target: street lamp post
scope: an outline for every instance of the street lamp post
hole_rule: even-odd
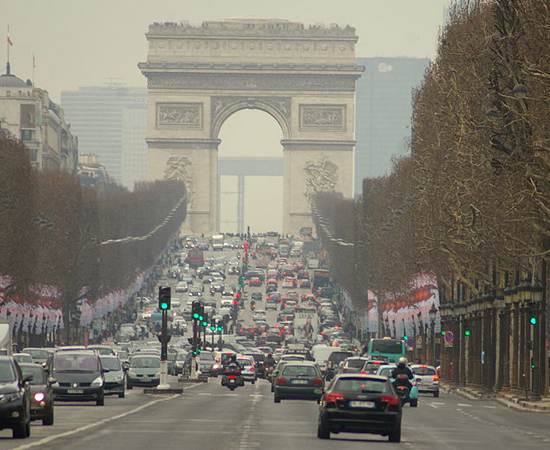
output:
[[[436,359],[436,354],[435,331],[435,323],[437,315],[438,310],[435,306],[435,303],[433,303],[428,313],[431,325],[431,330],[432,350],[432,354],[433,366],[435,367],[437,362]]]

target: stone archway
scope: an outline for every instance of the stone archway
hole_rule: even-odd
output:
[[[192,233],[212,233],[216,231],[217,197],[217,166],[218,134],[225,120],[239,110],[252,108],[267,112],[278,122],[283,132],[284,166],[283,233],[297,234],[301,226],[312,226],[310,199],[314,192],[321,190],[339,191],[347,198],[353,195],[354,110],[355,82],[364,69],[355,63],[355,47],[357,37],[353,28],[332,25],[328,28],[280,20],[254,19],[231,19],[203,23],[200,27],[173,23],[153,24],[146,35],[149,43],[148,61],[138,65],[148,80],[149,100],[148,142],[150,179],[180,176],[190,191],[187,228]]]

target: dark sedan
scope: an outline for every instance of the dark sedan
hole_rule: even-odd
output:
[[[401,428],[402,410],[401,403],[392,385],[386,377],[371,375],[349,374],[338,374],[332,381],[321,399],[318,427],[318,438],[323,439],[330,439],[330,432],[368,433],[388,436],[390,442],[401,442]]]
[[[28,438],[30,435],[30,422],[31,418],[30,411],[30,392],[29,383],[31,380],[29,376],[23,376],[20,368],[16,361],[11,356],[0,356],[0,429],[10,428],[13,432],[13,438]]]
[[[319,368],[316,363],[309,361],[304,361],[300,362],[294,361],[289,361],[278,373],[274,383],[274,402],[279,404],[282,399],[302,399],[317,400],[322,396],[324,385],[324,381]]]
[[[31,363],[19,363],[24,377],[32,376],[32,381],[30,382],[31,396],[31,420],[42,420],[42,425],[53,425],[54,421],[54,399],[50,381],[48,381],[46,373],[41,364]]]

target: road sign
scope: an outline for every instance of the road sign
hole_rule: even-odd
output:
[[[453,343],[454,339],[454,333],[450,331],[446,331],[444,337],[444,341],[449,344]]]
[[[407,339],[406,344],[409,348],[414,348],[416,344],[416,340],[415,339],[411,337],[412,338]]]

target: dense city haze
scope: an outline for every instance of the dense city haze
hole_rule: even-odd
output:
[[[14,45],[9,48],[12,72],[23,80],[32,79],[36,85],[48,91],[53,101],[60,102],[61,91],[75,91],[82,86],[109,86],[146,87],[146,80],[137,67],[137,63],[147,59],[147,43],[145,36],[149,25],[155,22],[176,22],[185,21],[198,25],[204,21],[238,17],[254,17],[286,19],[301,22],[305,25],[323,23],[327,26],[334,22],[342,26],[350,25],[356,28],[359,39],[357,50],[357,57],[407,57],[430,58],[435,54],[439,27],[443,24],[449,0],[390,0],[385,2],[366,0],[346,0],[339,2],[302,1],[297,3],[286,0],[274,3],[240,0],[230,2],[212,1],[203,4],[187,1],[162,0],[153,3],[142,0],[95,1],[91,3],[66,0],[37,2],[25,0],[14,2],[0,0],[0,30],[10,30],[10,37]],[[246,116],[237,114],[231,125],[224,125],[220,156],[245,156],[244,148],[251,148],[251,143],[262,142],[251,151],[258,157],[281,153],[280,134],[274,121],[274,127],[264,127],[263,114],[257,113]],[[282,219],[272,220],[273,214],[280,216],[283,194],[281,177],[246,177],[245,212],[247,225],[258,231],[282,230]],[[231,195],[221,195],[221,230],[236,231],[236,214]],[[223,188],[227,192],[236,190],[236,184],[227,176],[222,182]],[[399,148],[391,153],[403,153]],[[130,175],[122,178],[137,179]],[[384,159],[389,162],[390,154]]]

